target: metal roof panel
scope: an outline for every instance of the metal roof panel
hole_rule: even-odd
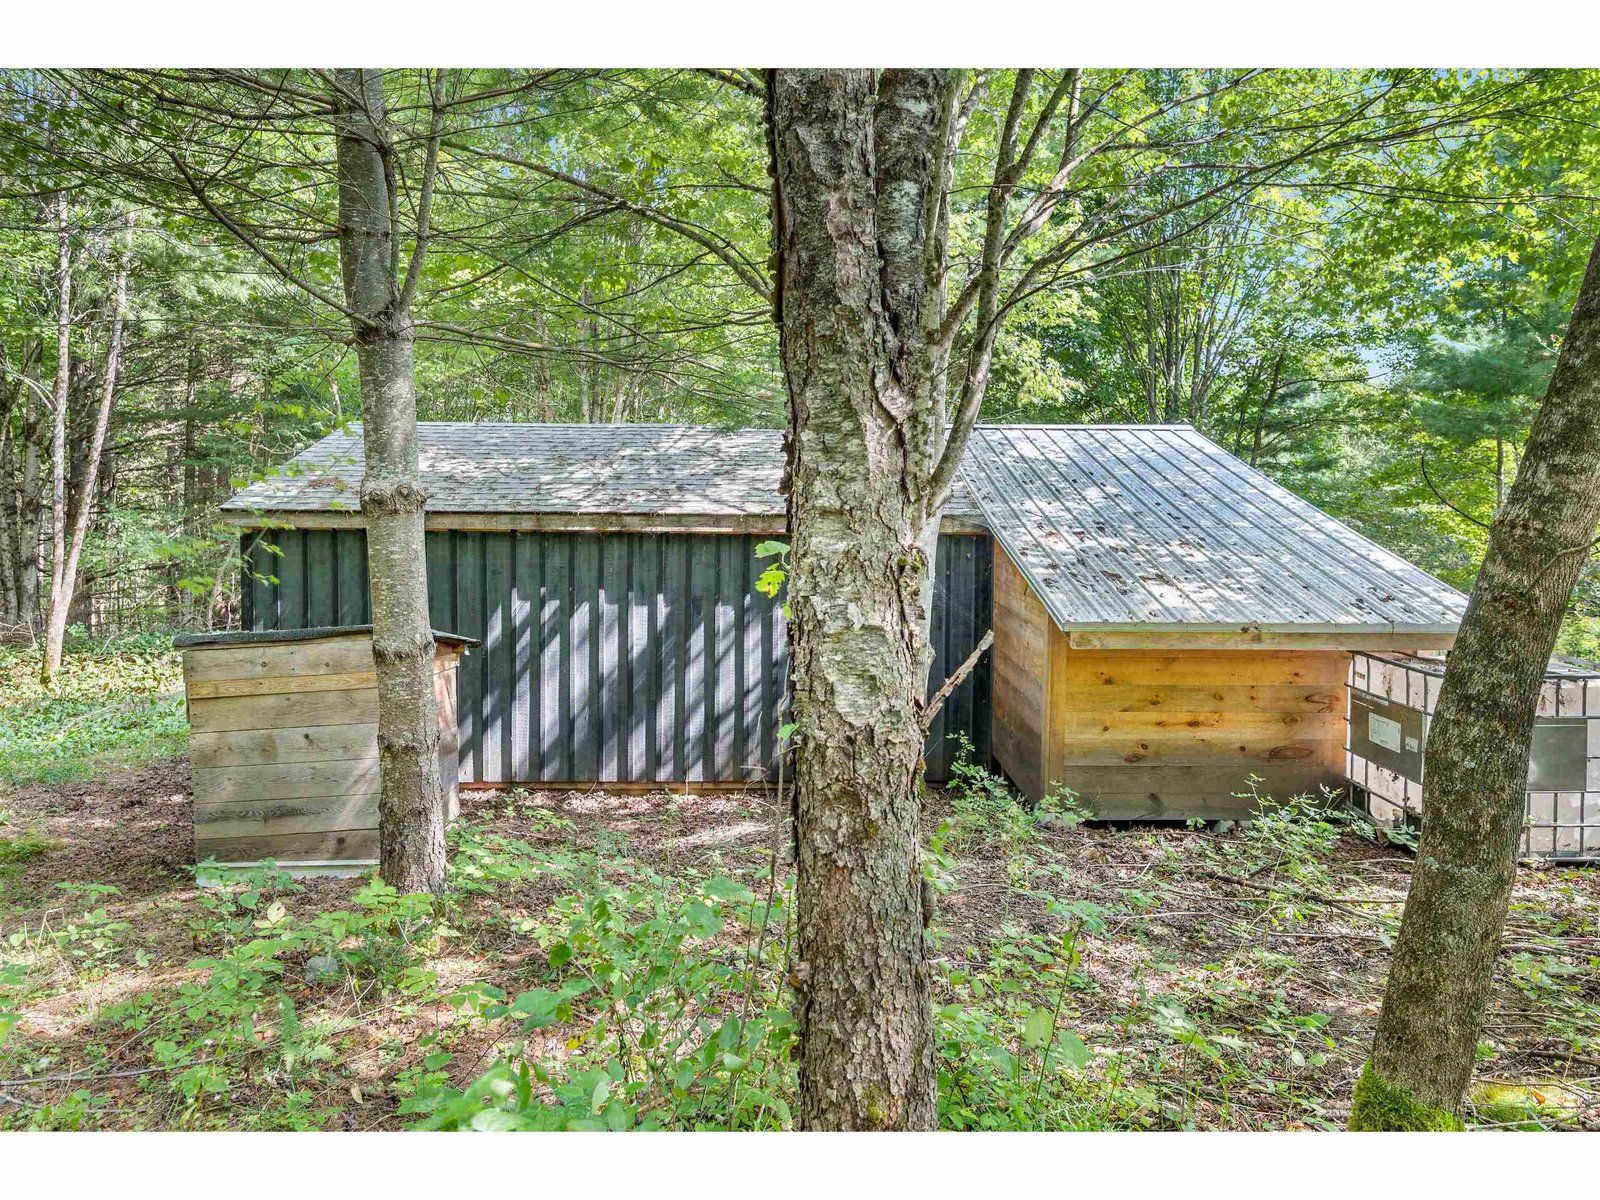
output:
[[[1440,632],[1454,630],[1464,613],[1466,597],[1271,481],[1188,426],[978,426],[961,469],[986,522],[1061,629],[1236,629]]]

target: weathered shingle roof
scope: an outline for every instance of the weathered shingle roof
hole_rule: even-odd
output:
[[[961,468],[990,529],[1062,629],[1210,629],[1443,632],[1455,630],[1465,609],[1465,596],[1287,491],[1187,426],[979,426]]]
[[[779,488],[783,467],[782,432],[770,429],[723,430],[694,426],[423,422],[419,423],[419,471],[428,496],[429,513],[523,513],[703,516],[782,516],[786,510]],[[292,513],[358,509],[364,461],[361,424],[356,423],[321,440],[286,464],[279,474],[243,489],[222,506],[224,511]],[[951,516],[978,515],[964,491],[950,505]]]
[[[1466,597],[1268,480],[1187,426],[980,426],[975,432],[947,515],[986,523],[1062,629],[1213,629],[1444,632],[1456,629]],[[695,517],[781,516],[782,436],[778,430],[723,430],[685,426],[427,422],[419,424],[419,463],[430,512],[654,515]],[[294,513],[357,509],[363,461],[360,425],[326,437],[290,462],[280,474],[244,489],[222,507],[229,512]]]
[[[709,515],[758,515],[784,512],[777,488],[782,468],[781,432],[773,430],[721,431],[681,426],[423,422],[419,424],[419,468],[431,512],[587,512]],[[224,509],[297,512],[359,507],[359,486],[364,464],[360,423],[326,437],[293,459],[280,474],[244,489],[225,504]]]

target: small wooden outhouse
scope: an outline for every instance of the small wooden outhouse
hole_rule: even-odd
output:
[[[376,677],[370,625],[181,635],[174,642],[182,650],[189,722],[196,861],[238,866],[270,859],[294,871],[308,872],[357,868],[377,861],[380,780]],[[440,729],[440,770],[450,817],[456,813],[458,768],[456,668],[462,654],[475,640],[437,631],[434,674]]]

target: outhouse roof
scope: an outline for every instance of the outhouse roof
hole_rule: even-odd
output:
[[[1060,627],[1069,630],[1232,630],[1358,632],[1453,632],[1465,611],[1465,596],[1271,481],[1188,426],[989,425],[976,428],[947,514],[987,525]],[[420,422],[419,468],[430,512],[701,517],[779,517],[784,513],[782,432],[683,426]],[[282,514],[358,510],[363,457],[358,423],[318,441],[274,475],[242,490],[222,506],[228,512]]]
[[[177,633],[173,638],[174,648],[219,648],[273,644],[288,644],[372,634],[375,628],[370,623],[349,625],[267,630],[227,630]],[[467,648],[481,645],[479,639],[434,628],[432,635],[436,643]]]

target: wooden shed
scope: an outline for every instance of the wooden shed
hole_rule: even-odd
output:
[[[993,626],[995,645],[948,702],[927,743],[927,778],[941,782],[962,739],[1035,798],[1059,784],[1081,793],[1100,816],[1177,819],[1239,814],[1250,774],[1277,797],[1343,781],[1346,677],[1352,650],[1434,651],[1451,645],[1466,597],[1281,488],[1187,426],[978,426],[943,521],[935,572],[931,688],[938,687]],[[422,423],[418,458],[428,501],[427,569],[433,622],[483,640],[460,672],[460,778],[464,784],[738,787],[771,775],[789,672],[781,605],[755,591],[757,543],[785,532],[782,432],[647,426]],[[354,509],[363,463],[357,425],[313,445],[277,476],[250,487],[223,506],[253,570],[244,611],[246,627],[265,630],[368,620],[363,519]]]
[[[1352,650],[1432,650],[1452,645],[1466,597],[1278,486],[1187,426],[985,426],[976,431],[962,470],[995,540],[994,758],[1025,793],[1038,798],[1059,785],[1078,793],[1097,816],[1113,820],[1243,817],[1254,809],[1247,781],[1256,776],[1260,794],[1280,799],[1344,786],[1346,682]]]
[[[360,867],[377,861],[380,772],[377,736],[377,693],[370,624],[293,630],[180,635],[189,721],[196,860],[235,866],[270,859],[297,870]],[[440,715],[440,768],[450,817],[456,813],[458,766],[456,683],[457,663],[474,640],[436,631],[435,690]]]

